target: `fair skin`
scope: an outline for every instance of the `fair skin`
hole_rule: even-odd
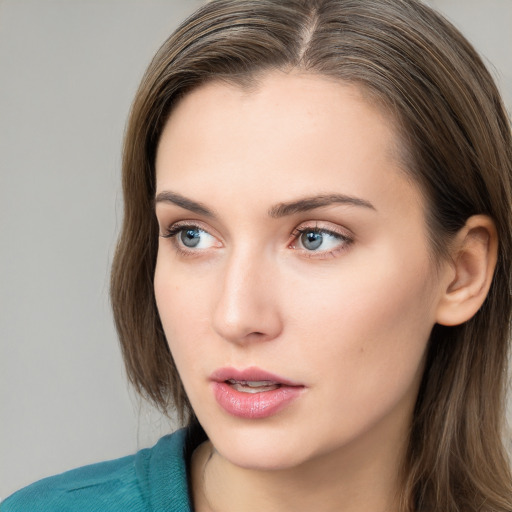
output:
[[[192,489],[195,511],[393,511],[399,486],[399,472],[423,368],[428,337],[435,322],[456,323],[479,308],[492,277],[492,224],[478,217],[454,245],[461,256],[434,269],[426,232],[423,195],[401,169],[397,154],[398,140],[391,120],[366,102],[356,87],[308,74],[271,72],[263,76],[251,90],[215,81],[191,91],[175,108],[160,139],[156,163],[156,212],[161,235],[154,282],[156,299],[164,330],[190,402],[210,440],[196,449],[192,462]],[[242,371],[256,367],[298,385],[297,397],[268,416],[255,418],[235,414],[221,405],[214,395],[212,373],[227,367]],[[459,302],[467,301],[477,295],[467,313],[460,314]],[[479,279],[472,296],[466,288],[476,274]],[[474,240],[474,252],[461,250],[467,240]],[[307,198],[314,201],[282,207]]]

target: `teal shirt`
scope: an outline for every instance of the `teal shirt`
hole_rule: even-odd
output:
[[[185,450],[187,431],[183,429],[160,439],[154,447],[141,450],[134,455],[86,466],[38,481],[16,492],[0,504],[0,512],[150,512],[192,512],[189,496]]]

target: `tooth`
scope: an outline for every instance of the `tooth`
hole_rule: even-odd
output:
[[[233,385],[234,384],[238,384],[246,386],[255,387],[269,386],[278,385],[276,382],[272,381],[248,381],[242,380],[228,379],[226,382]]]
[[[251,387],[255,387],[270,386],[276,385],[276,383],[271,381],[245,381],[244,384]]]
[[[266,381],[259,381],[264,383],[264,385],[254,386],[254,382],[250,383],[246,383],[235,381],[232,383],[228,381],[232,387],[234,389],[240,392],[248,393],[252,394],[269,391],[279,388],[281,386],[278,384]]]

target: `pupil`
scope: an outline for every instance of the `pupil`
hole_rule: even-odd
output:
[[[190,229],[186,230],[181,231],[181,240],[185,246],[190,247],[195,247],[199,244],[200,240],[200,234],[198,230],[194,229]]]
[[[301,241],[304,247],[309,250],[313,250],[319,248],[323,241],[323,235],[320,233],[310,231],[303,234]]]

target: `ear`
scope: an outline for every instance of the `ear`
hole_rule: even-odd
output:
[[[488,293],[492,280],[497,260],[498,238],[494,222],[490,217],[483,215],[476,215],[469,218],[464,226],[457,234],[451,246],[451,261],[447,263],[444,282],[441,289],[441,296],[437,306],[436,317],[436,322],[442,325],[449,326],[459,325],[473,317],[482,305]]]

